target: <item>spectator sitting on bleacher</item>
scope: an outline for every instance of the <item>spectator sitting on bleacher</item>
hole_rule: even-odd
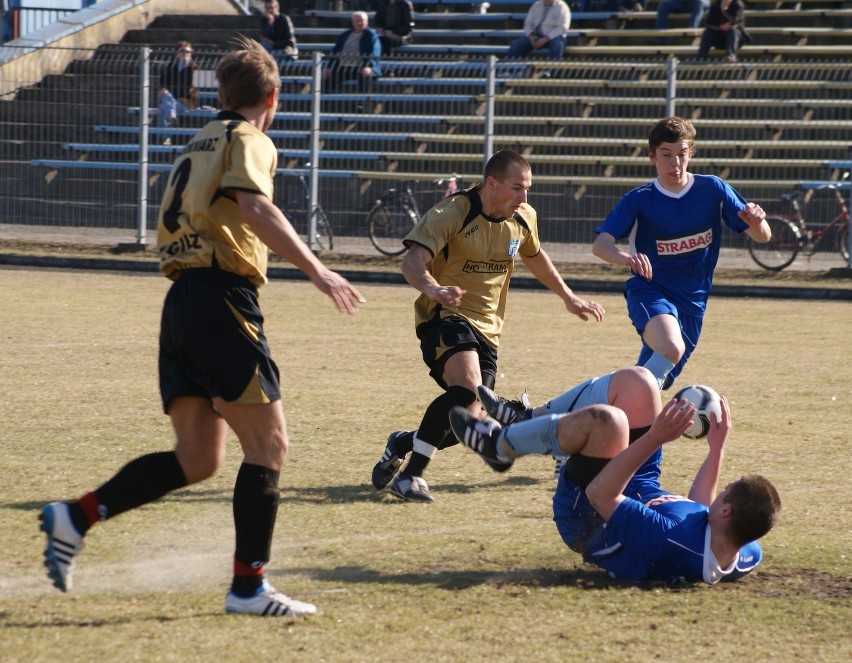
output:
[[[172,125],[174,120],[188,111],[196,107],[197,92],[193,79],[196,66],[192,59],[192,45],[187,41],[179,41],[175,60],[161,70],[157,124],[158,128],[166,128]]]
[[[356,11],[351,16],[352,27],[340,34],[331,52],[327,57],[323,71],[323,81],[332,89],[339,86],[342,82],[355,79],[362,91],[369,90],[373,79],[381,76],[380,62],[381,44],[377,33],[368,27],[368,17],[365,11]]]
[[[557,60],[563,58],[565,46],[565,38],[571,24],[571,12],[564,0],[537,0],[530,8],[525,18],[524,25],[524,36],[515,39],[510,46],[507,54],[507,58],[514,59],[523,58],[533,51],[546,48],[549,53],[551,59]]]
[[[260,19],[260,44],[277,60],[281,59],[294,60],[298,58],[298,49],[293,24],[289,16],[280,13],[279,0],[267,0],[264,4],[264,12]]]
[[[606,0],[605,10],[609,12],[636,11],[644,11],[647,7],[649,0]]]
[[[742,0],[715,0],[708,11],[704,31],[702,35],[697,55],[697,59],[702,61],[707,59],[710,48],[714,47],[726,50],[726,59],[730,62],[736,62],[737,58],[736,54],[741,41],[752,41],[745,27],[745,8]]]
[[[410,41],[414,24],[412,16],[413,12],[413,7],[410,0],[378,0],[375,13],[374,22],[382,47],[382,55],[390,55],[393,49]]]
[[[690,17],[687,25],[692,28],[696,28],[700,26],[702,19],[710,4],[710,0],[662,0],[658,6],[657,10],[656,27],[660,31],[668,28],[669,15],[672,13],[689,13]],[[665,38],[659,38],[658,43],[665,43]]]

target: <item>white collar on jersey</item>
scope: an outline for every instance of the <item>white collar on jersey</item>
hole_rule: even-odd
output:
[[[734,571],[739,557],[737,556],[729,566],[724,569],[720,568],[719,564],[710,546],[711,536],[710,526],[708,522],[705,533],[703,573],[703,578],[705,582],[712,584],[716,584],[725,576]]]
[[[692,173],[687,173],[688,180],[687,184],[680,192],[676,193],[666,189],[659,183],[659,178],[655,178],[652,183],[658,191],[669,197],[676,198],[680,198],[687,194],[694,184],[694,177]]]

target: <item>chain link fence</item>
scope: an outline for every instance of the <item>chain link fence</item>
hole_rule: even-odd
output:
[[[274,203],[286,210],[299,231],[307,235],[307,208],[322,205],[334,229],[336,248],[368,254],[376,252],[367,237],[366,215],[387,189],[410,187],[421,213],[442,197],[441,179],[457,172],[468,186],[479,180],[487,154],[508,147],[524,153],[533,165],[534,185],[529,198],[539,213],[542,238],[574,255],[588,255],[594,229],[624,192],[655,177],[647,156],[647,133],[654,121],[671,111],[693,119],[698,130],[698,151],[690,170],[720,176],[771,213],[788,212],[779,196],[807,182],[839,180],[843,169],[826,165],[849,157],[852,76],[847,63],[827,62],[715,65],[648,61],[524,62],[430,57],[383,60],[384,75],[365,92],[352,82],[313,94],[319,55],[312,59],[281,62],[281,105],[269,134],[280,152]],[[199,105],[165,128],[156,126],[161,72],[174,58],[173,50],[110,45],[93,50],[41,49],[31,68],[9,61],[0,67],[0,225],[3,229],[141,243],[152,241],[158,207],[170,164],[195,132],[217,113],[218,106],[214,70],[222,52],[194,52]],[[830,221],[838,212],[835,198],[815,185],[806,189],[808,222]],[[843,264],[829,237],[820,244],[812,261]],[[744,239],[725,232],[724,241],[730,255],[745,256]],[[45,57],[71,62],[61,72],[43,76]]]

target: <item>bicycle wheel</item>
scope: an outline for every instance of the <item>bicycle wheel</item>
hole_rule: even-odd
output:
[[[779,271],[790,265],[795,259],[801,247],[799,231],[795,224],[782,217],[766,217],[766,221],[771,231],[771,239],[766,243],[750,242],[748,247],[750,255],[757,264],[763,268],[772,271]]]
[[[838,247],[843,258],[847,265],[849,264],[849,257],[850,259],[848,240],[849,224],[848,222],[842,226],[837,233]]]
[[[371,242],[378,251],[386,255],[393,256],[402,254],[406,249],[401,241],[416,224],[418,220],[415,214],[408,207],[396,206],[391,207],[384,203],[379,203],[368,212],[368,232]]]
[[[333,247],[333,237],[331,225],[323,208],[317,206],[314,213],[314,217],[316,224],[314,238],[314,244],[321,250],[331,250]]]

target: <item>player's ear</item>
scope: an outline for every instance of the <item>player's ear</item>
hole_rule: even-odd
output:
[[[278,102],[279,92],[280,88],[276,87],[269,93],[266,99],[266,108],[272,108],[276,106]]]

